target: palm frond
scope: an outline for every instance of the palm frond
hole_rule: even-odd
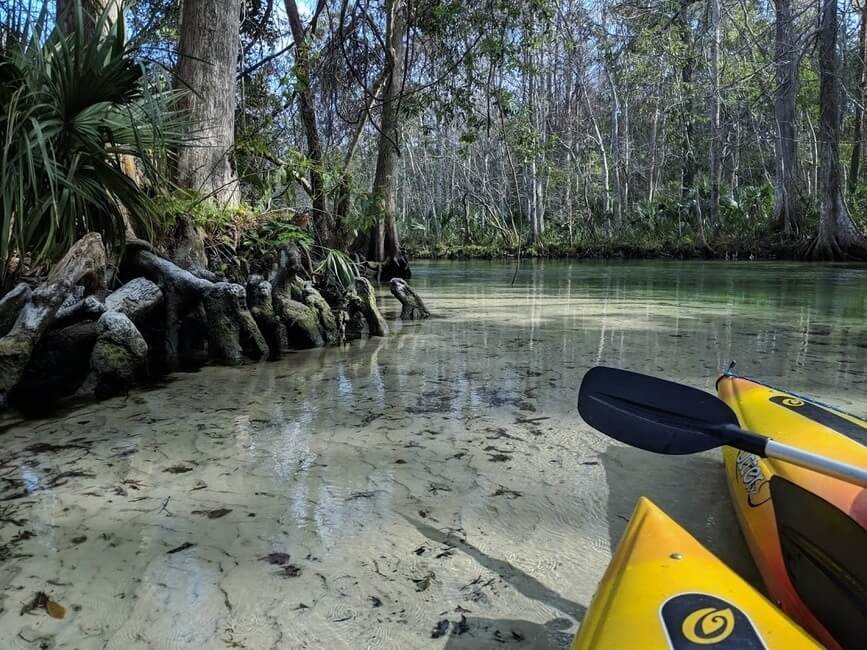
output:
[[[326,284],[330,284],[338,288],[343,292],[353,287],[355,282],[359,275],[355,262],[345,253],[338,250],[327,248],[322,248],[323,255],[315,269],[316,273],[324,276]]]
[[[165,184],[169,153],[189,137],[188,119],[176,109],[178,94],[157,71],[148,71],[136,61],[134,48],[126,44],[122,19],[110,25],[108,12],[97,17],[95,29],[86,29],[79,6],[76,11],[75,27],[69,34],[49,27],[47,4],[35,20],[10,17],[0,38],[0,234],[0,281],[7,268],[5,262],[13,251],[40,261],[59,256],[85,231],[99,231],[110,243],[123,236],[125,218],[147,230],[155,215],[147,192],[124,173],[121,156],[134,156],[152,188]]]

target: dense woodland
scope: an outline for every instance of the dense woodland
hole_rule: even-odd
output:
[[[726,0],[639,2],[396,0],[133,0],[1,1],[0,80],[4,136],[0,233],[4,285],[59,258],[86,231],[102,232],[109,248],[134,235],[164,248],[177,247],[178,218],[193,220],[181,233],[201,238],[213,270],[241,277],[262,253],[291,241],[344,268],[351,263],[341,252],[382,263],[387,275],[406,275],[405,250],[421,255],[644,253],[722,255],[732,251],[826,259],[862,257],[867,188],[862,180],[867,38],[866,5],[780,0],[773,4]]]

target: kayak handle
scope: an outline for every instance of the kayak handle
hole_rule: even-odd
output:
[[[769,439],[765,445],[764,455],[769,458],[780,460],[843,480],[867,488],[867,469],[828,458],[782,443]]]

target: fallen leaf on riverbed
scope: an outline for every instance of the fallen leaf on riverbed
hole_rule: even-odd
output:
[[[301,567],[293,564],[289,564],[284,567],[282,575],[286,577],[296,577],[300,576],[302,572]]]
[[[523,495],[521,493],[501,486],[494,492],[492,496],[505,496],[509,499],[514,499]]]
[[[33,598],[29,603],[25,604],[21,611],[22,616],[33,612],[40,609],[44,609],[52,618],[59,619],[64,619],[66,611],[64,607],[58,603],[50,599],[45,592],[40,591],[35,594]]]
[[[290,559],[290,554],[282,552],[272,552],[265,556],[258,559],[268,562],[273,565],[284,565],[289,563]]]
[[[164,472],[176,474],[184,473],[192,471],[193,468],[182,465],[176,465],[165,469]]]
[[[219,508],[210,511],[198,510],[192,511],[192,514],[201,515],[206,515],[210,519],[216,519],[220,518],[233,511],[230,509],[223,508]]]
[[[58,619],[64,619],[66,611],[64,607],[52,600],[48,600],[46,606],[46,610],[49,615],[53,618]]]
[[[185,542],[185,543],[177,547],[167,551],[167,554],[172,554],[180,552],[192,547],[196,545],[189,542]]]
[[[427,590],[430,586],[431,580],[435,579],[435,574],[432,572],[430,572],[421,579],[412,579],[416,586],[416,591],[421,592]]]
[[[35,595],[31,601],[23,606],[20,613],[22,616],[30,613],[38,609],[43,609],[47,606],[49,599],[46,593],[39,591]]]

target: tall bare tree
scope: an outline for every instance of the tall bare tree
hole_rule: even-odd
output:
[[[709,0],[708,4],[709,24],[711,39],[710,66],[710,75],[711,79],[709,119],[710,124],[709,153],[710,198],[709,217],[711,224],[718,224],[720,220],[719,210],[722,163],[720,64],[721,26],[720,0]]]
[[[188,91],[182,100],[196,131],[194,140],[178,152],[177,181],[180,186],[200,192],[227,206],[237,205],[240,199],[239,184],[231,160],[233,154],[236,99],[236,69],[238,60],[241,0],[186,0],[182,3],[177,74],[179,87]]]
[[[774,228],[788,237],[800,232],[803,210],[799,178],[798,144],[796,126],[796,105],[798,81],[798,60],[797,35],[792,13],[792,0],[775,0],[775,58],[776,84],[774,109],[775,123],[775,154],[776,170],[775,177]]]
[[[395,262],[400,255],[400,245],[396,223],[396,186],[399,156],[400,120],[400,104],[404,80],[407,27],[407,7],[404,0],[386,0],[385,5],[386,14],[384,83],[376,165],[372,189],[372,201],[376,222],[371,233],[369,254],[372,260]]]
[[[309,188],[313,211],[315,236],[320,243],[327,245],[332,243],[332,226],[330,214],[326,205],[323,168],[323,155],[316,112],[316,104],[312,86],[310,59],[312,40],[315,36],[317,21],[325,5],[325,0],[319,0],[314,10],[309,27],[305,29],[301,20],[296,0],[286,0],[285,5],[290,27],[295,43],[295,63],[294,67],[297,84],[297,95],[299,110],[306,137],[308,158],[310,162],[309,171]]]

